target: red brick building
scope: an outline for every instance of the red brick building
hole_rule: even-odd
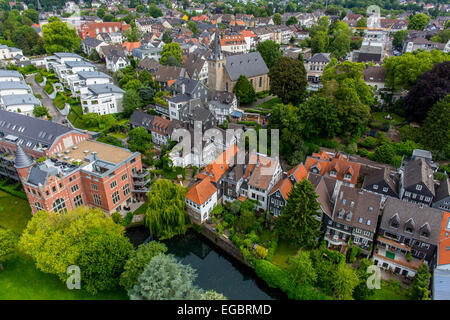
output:
[[[94,22],[88,22],[84,23],[79,27],[78,32],[79,36],[83,39],[87,37],[96,38],[99,33],[123,32],[131,28],[131,26],[122,21],[120,22],[104,22],[100,23]]]

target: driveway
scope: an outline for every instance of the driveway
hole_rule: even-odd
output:
[[[40,99],[42,103],[48,110],[52,118],[52,121],[55,122],[62,124],[66,117],[61,114],[54,103],[52,99],[50,99],[48,95],[43,89],[37,82],[35,79],[35,75],[31,75],[26,78],[26,80],[31,86],[34,93],[42,96],[42,99]]]

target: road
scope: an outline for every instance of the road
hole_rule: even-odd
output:
[[[34,75],[31,75],[26,78],[26,80],[31,86],[34,93],[42,96],[42,99],[40,99],[42,103],[48,110],[52,118],[52,121],[55,122],[62,124],[64,120],[66,120],[65,116],[62,115],[57,108],[52,99],[50,99],[48,95],[43,89],[37,82]]]

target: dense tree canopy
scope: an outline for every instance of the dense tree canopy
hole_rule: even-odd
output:
[[[146,154],[149,152],[152,147],[152,138],[151,134],[149,134],[146,128],[142,127],[136,127],[129,132],[128,147],[131,151],[135,152],[136,151]]]
[[[148,194],[148,208],[145,214],[145,224],[149,227],[151,234],[156,236],[161,240],[173,237],[173,236],[183,234],[186,232],[189,219],[185,205],[185,197],[186,189],[168,180],[161,179],[154,182],[151,190]]]
[[[163,254],[167,251],[167,247],[162,243],[155,241],[151,241],[145,244],[141,244],[136,250],[131,252],[129,258],[125,264],[124,268],[124,272],[120,275],[120,285],[126,289],[126,290],[130,290],[137,282],[138,277],[140,276],[151,259],[159,254]]]
[[[58,213],[41,211],[35,214],[29,222],[20,239],[20,247],[36,261],[36,267],[43,272],[57,275],[62,281],[66,281],[68,276],[66,272],[68,267],[72,265],[79,265],[81,272],[81,287],[94,294],[99,290],[106,290],[114,288],[118,283],[118,279],[123,270],[124,263],[133,246],[124,235],[124,228],[116,223],[99,209],[91,209],[87,207],[80,207],[76,209]]]
[[[249,104],[255,101],[256,99],[256,94],[254,89],[253,86],[245,75],[240,75],[233,89],[233,91],[236,95],[236,96],[240,103],[244,105]]]
[[[143,107],[144,103],[139,94],[136,90],[129,90],[125,92],[123,100],[123,106],[124,112],[126,116],[131,116],[131,115],[135,109],[136,110],[142,107]]]
[[[398,30],[394,35],[392,43],[394,47],[398,50],[401,50],[403,46],[403,42],[407,35],[408,35],[408,31],[406,30]]]
[[[128,291],[131,300],[200,300],[202,297],[202,290],[194,284],[197,275],[195,270],[188,265],[184,265],[178,261],[171,255],[158,254],[150,260],[144,269],[143,273],[139,276],[136,284],[132,289]]]
[[[280,49],[280,45],[275,42],[271,40],[267,40],[265,41],[259,42],[256,47],[257,51],[259,51],[266,64],[269,69],[273,66],[278,58],[282,56],[282,53]]]
[[[13,232],[7,229],[4,229],[0,228],[0,271],[4,269],[3,268],[2,262],[3,262],[15,251],[19,239],[17,235]]]
[[[182,61],[182,50],[179,44],[177,43],[168,43],[166,44],[165,44],[162,51],[161,52],[161,57],[159,61],[160,63],[164,65],[168,64],[168,57],[172,57],[179,63],[183,62]]]
[[[411,30],[422,30],[426,27],[430,20],[429,16],[428,16],[425,14],[421,13],[417,13],[411,18],[408,24],[408,29]]]
[[[306,248],[310,248],[313,244],[319,234],[320,220],[319,221],[320,215],[318,212],[320,208],[319,204],[317,201],[318,196],[315,192],[315,189],[309,180],[306,179],[301,182],[296,184],[291,191],[285,207],[283,209],[277,223],[277,230],[281,239],[285,239],[298,246]]]
[[[400,56],[387,58],[384,63],[384,67],[386,76],[386,86],[395,91],[403,89],[408,89],[416,83],[420,75],[427,71],[429,71],[438,63],[445,61],[450,60],[450,54],[437,50],[430,51],[426,51],[410,53],[406,53]]]
[[[271,68],[269,73],[270,81],[270,91],[271,93],[280,97],[284,104],[291,103],[297,106],[305,97],[307,84],[306,71],[303,63],[298,60],[292,59],[288,57],[280,57],[275,63],[273,67]]]
[[[408,120],[422,123],[425,119],[428,112],[435,103],[450,93],[450,61],[446,61],[441,63],[436,64],[431,71],[426,72],[419,76],[416,84],[412,86],[404,101],[404,109],[407,116]]]
[[[42,26],[42,29],[44,41],[44,47],[47,52],[48,53],[52,54],[56,52],[72,52],[79,51],[80,49],[81,40],[76,31],[75,28],[71,28],[68,24],[63,22],[56,17],[50,17],[48,23]]]
[[[450,125],[449,127],[450,119],[450,94],[448,94],[436,103],[429,111],[422,127],[421,126],[423,144],[437,156],[437,158],[450,159]]]

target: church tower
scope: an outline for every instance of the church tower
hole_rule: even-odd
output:
[[[219,29],[216,24],[216,31],[214,39],[214,44],[212,52],[208,58],[208,86],[210,90],[222,91],[226,90],[224,83],[224,71],[226,60],[224,56],[221,51],[220,42]]]

